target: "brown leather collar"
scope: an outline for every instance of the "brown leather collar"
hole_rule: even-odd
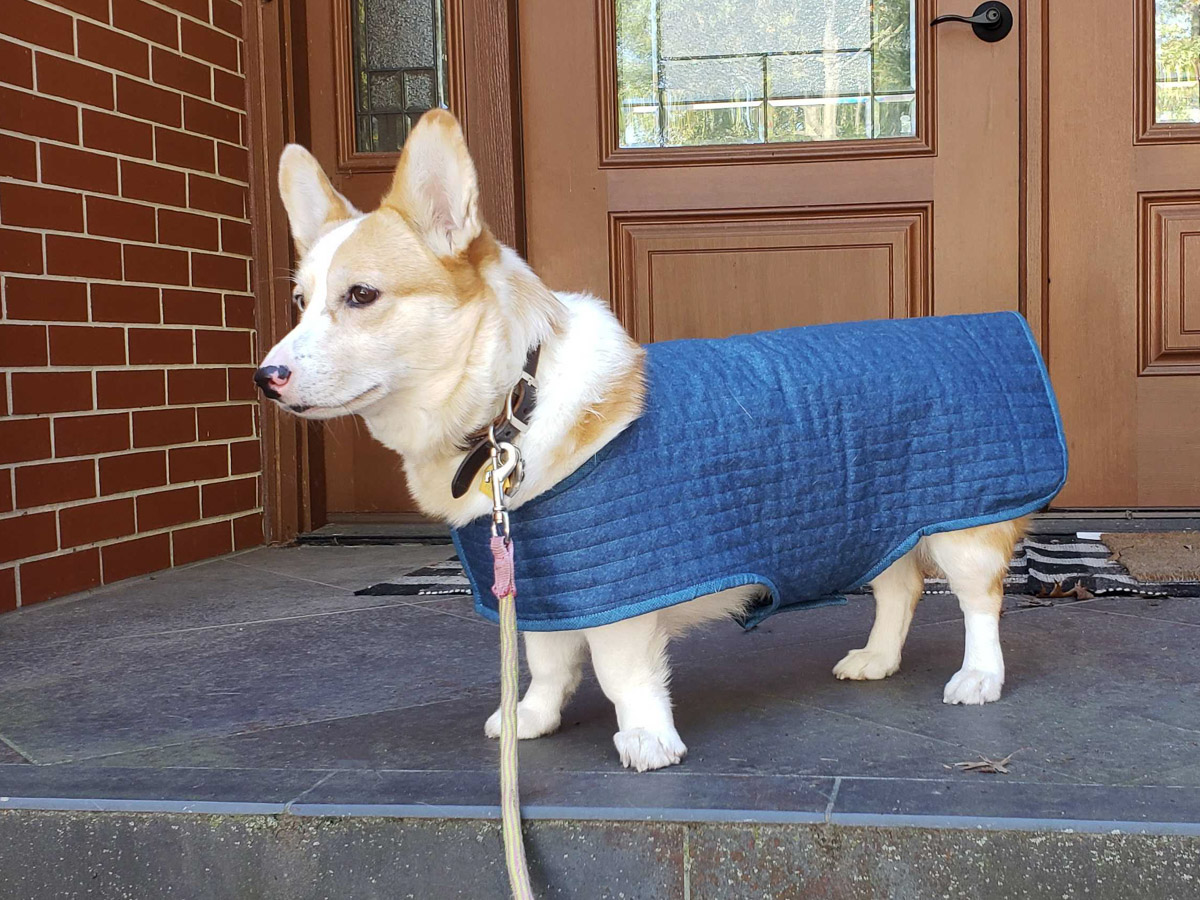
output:
[[[452,496],[456,499],[466,494],[490,456],[490,443],[489,432],[493,430],[497,441],[512,441],[527,429],[537,398],[536,372],[540,353],[540,344],[529,350],[520,379],[512,389],[504,408],[492,421],[466,436],[459,447],[467,453],[457,470],[452,481]]]

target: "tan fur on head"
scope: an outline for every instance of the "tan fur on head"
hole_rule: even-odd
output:
[[[308,150],[296,144],[288,144],[281,155],[278,179],[280,194],[287,213],[298,257],[306,254],[321,236],[338,224],[359,215],[358,210],[343,196],[334,189],[317,161]]]

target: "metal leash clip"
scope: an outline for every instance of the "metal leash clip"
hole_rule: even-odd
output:
[[[521,458],[519,449],[510,442],[495,440],[494,428],[489,430],[490,452],[490,466],[484,477],[486,482],[490,485],[493,505],[491,532],[493,536],[498,536],[502,533],[507,542],[510,536],[510,526],[507,505],[508,495],[519,484],[522,474]]]

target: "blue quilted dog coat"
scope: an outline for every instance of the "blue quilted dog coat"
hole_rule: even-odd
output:
[[[519,627],[529,630],[567,630],[607,624],[732,587],[758,583],[768,590],[745,624],[750,627],[781,608],[829,604],[867,582],[914,546],[920,536],[1011,519],[1037,510],[1057,495],[1067,475],[1067,453],[1057,406],[1040,353],[1023,318],[1013,312],[813,326],[714,340],[673,341],[647,346],[648,400],[644,414],[561,483],[512,511]],[[495,622],[489,518],[455,530],[454,539],[481,614]]]

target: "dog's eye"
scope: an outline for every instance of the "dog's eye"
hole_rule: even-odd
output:
[[[347,301],[348,305],[358,307],[369,305],[375,301],[379,295],[379,290],[364,284],[356,284],[351,287],[347,294]]]
[[[305,297],[302,291],[297,290],[293,295],[293,301],[299,310],[303,311],[305,307]]]

